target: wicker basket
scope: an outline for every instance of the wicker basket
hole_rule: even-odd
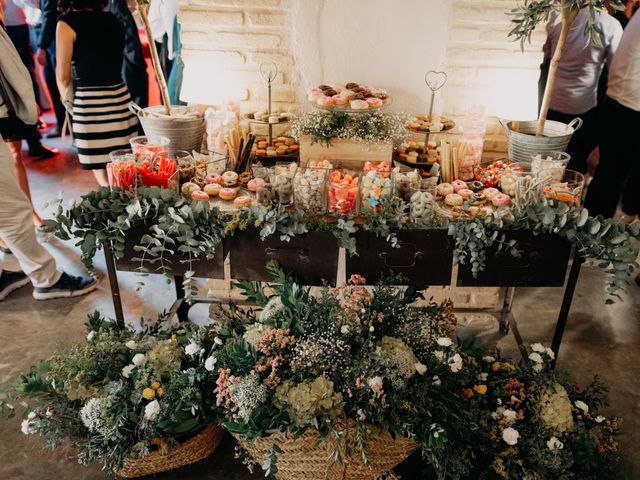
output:
[[[407,458],[416,450],[417,446],[413,441],[403,437],[393,438],[390,434],[376,427],[372,427],[367,449],[368,463],[364,463],[358,451],[354,449],[353,456],[345,459],[344,463],[334,461],[334,453],[337,448],[337,440],[333,438],[323,439],[315,429],[309,429],[299,437],[288,434],[284,437],[278,434],[256,440],[255,442],[247,441],[234,434],[241,447],[248,452],[253,461],[260,464],[264,461],[264,452],[272,449],[276,444],[282,452],[277,453],[277,472],[274,476],[279,480],[375,480],[388,473]],[[353,441],[354,423],[349,422],[346,437],[350,447],[354,448]]]
[[[168,452],[161,448],[141,458],[129,459],[125,461],[123,466],[119,471],[115,472],[119,477],[126,478],[136,478],[168,471],[197,462],[204,459],[213,453],[219,444],[224,434],[222,428],[217,425],[210,425],[193,437],[181,444],[178,448]]]

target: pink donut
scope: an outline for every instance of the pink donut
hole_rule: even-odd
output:
[[[336,106],[344,106],[348,104],[349,102],[347,98],[340,95],[334,95],[332,98]]]
[[[236,189],[232,188],[222,188],[219,193],[219,197],[224,200],[232,200],[236,198],[237,197],[237,193]]]
[[[475,193],[471,190],[467,188],[464,188],[459,190],[456,192],[464,198],[464,199],[468,199],[472,197],[474,194]]]
[[[247,185],[248,190],[253,192],[257,191],[258,188],[263,187],[265,183],[264,179],[260,178],[256,178],[251,180],[250,180]]]
[[[509,195],[503,194],[502,193],[497,195],[492,199],[492,204],[497,207],[510,204],[511,199]]]
[[[318,98],[317,103],[318,105],[323,106],[329,106],[334,105],[335,102],[334,101],[332,97],[323,96],[323,97]]]
[[[494,197],[500,194],[500,192],[498,189],[491,187],[487,188],[485,188],[482,192],[488,200],[492,201]]]
[[[238,207],[243,206],[247,206],[251,205],[252,201],[250,197],[245,195],[237,197],[233,202],[233,205]]]
[[[194,200],[204,201],[208,201],[209,199],[209,195],[205,192],[201,190],[196,190],[198,191],[193,191],[191,194],[191,198]]]
[[[374,108],[381,107],[383,104],[382,100],[378,98],[372,97],[366,100],[369,106],[370,107]]]
[[[468,187],[467,183],[461,180],[456,180],[452,182],[452,186],[453,186],[455,192],[458,193],[458,191],[464,189],[468,189]]]
[[[212,173],[214,174],[207,175],[205,179],[206,184],[221,184],[222,179],[221,175],[220,175],[216,173]]]

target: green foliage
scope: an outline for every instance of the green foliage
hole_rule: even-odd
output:
[[[333,139],[338,138],[349,139],[365,143],[393,140],[399,142],[408,137],[405,125],[408,119],[405,115],[397,114],[390,114],[379,112],[370,112],[357,115],[351,115],[344,112],[334,111],[329,112],[321,111],[314,111],[302,115],[295,120],[292,129],[292,134],[296,139],[303,135],[310,135],[312,143],[320,143],[325,146],[329,147]]]

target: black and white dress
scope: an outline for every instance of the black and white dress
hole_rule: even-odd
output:
[[[72,113],[73,133],[82,169],[103,169],[110,160],[109,153],[115,150],[129,148],[129,140],[140,133],[138,118],[129,109],[131,98],[128,90],[121,78],[124,46],[124,32],[122,26],[115,16],[107,12],[80,11],[66,13],[60,16],[59,20],[68,24],[76,33],[72,60],[75,92]]]

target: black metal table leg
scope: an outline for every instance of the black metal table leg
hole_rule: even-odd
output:
[[[177,309],[177,316],[180,322],[188,322],[188,314],[190,306],[184,301],[185,296],[185,292],[183,286],[184,277],[181,275],[174,275],[174,284],[178,301],[182,300],[179,305]]]
[[[125,327],[125,324],[121,299],[114,256],[113,255],[110,244],[106,241],[103,245],[104,253],[111,292],[117,325],[121,329]]]
[[[551,347],[555,355],[554,365],[557,360],[563,336],[575,291],[581,267],[584,260],[576,250],[574,256],[573,263],[571,267],[558,319]]]
[[[511,314],[513,302],[515,291],[515,287],[507,287],[505,291],[505,295],[502,308],[498,317],[499,327],[500,332],[504,334],[508,334],[509,330],[509,325],[510,323],[509,318]]]

